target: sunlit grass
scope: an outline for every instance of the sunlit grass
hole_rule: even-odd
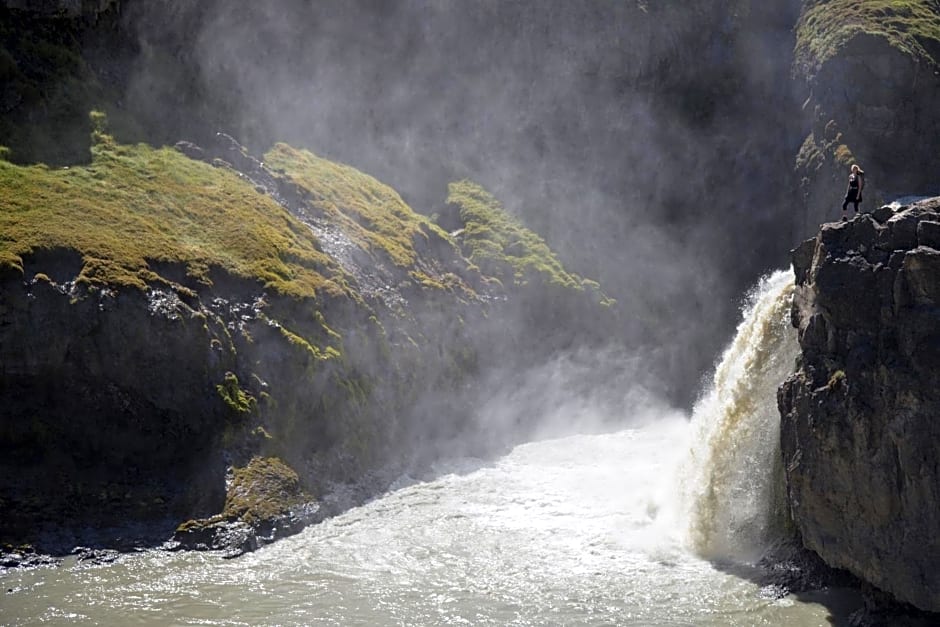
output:
[[[74,250],[83,258],[79,282],[139,288],[164,279],[158,273],[161,264],[180,264],[192,284],[210,286],[214,269],[245,279],[254,280],[276,292],[297,297],[345,293],[345,281],[339,267],[319,249],[311,231],[286,210],[231,171],[192,160],[173,149],[115,144],[108,136],[97,132],[92,161],[88,166],[52,169],[42,165],[23,167],[0,160],[0,271],[24,272],[24,257],[43,250]]]
[[[485,274],[491,274],[506,283],[521,285],[537,275],[548,283],[576,289],[583,289],[581,279],[565,270],[561,263],[542,238],[522,225],[519,221],[505,211],[501,204],[490,194],[480,186],[470,181],[450,183],[447,202],[458,207],[464,227],[463,240],[465,248],[469,250],[469,260],[481,268]]]
[[[888,44],[911,56],[918,61],[934,66],[940,65],[940,10],[935,2],[928,0],[811,0],[806,3],[797,26],[796,58],[798,66],[811,74],[817,70],[855,36],[863,34],[884,38]]]
[[[364,250],[372,252],[384,251],[395,265],[404,268],[412,268],[418,255],[415,248],[415,240],[427,240],[427,232],[433,229],[446,239],[446,234],[424,216],[413,211],[395,190],[372,177],[354,168],[324,159],[306,150],[299,150],[279,142],[265,156],[266,164],[283,172],[310,193],[309,203],[337,225]]]

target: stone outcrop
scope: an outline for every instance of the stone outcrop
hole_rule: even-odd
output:
[[[940,612],[940,437],[940,261],[940,197],[897,208],[885,207],[847,222],[824,225],[816,238],[805,242],[792,253],[797,285],[792,312],[802,352],[797,371],[779,389],[782,450],[790,511],[806,547],[818,553],[829,565],[847,570],[898,599],[927,611]]]

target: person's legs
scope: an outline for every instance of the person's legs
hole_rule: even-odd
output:
[[[846,221],[847,219],[846,210],[847,212],[847,206],[850,201],[850,197],[847,195],[844,200],[842,207],[842,221]]]

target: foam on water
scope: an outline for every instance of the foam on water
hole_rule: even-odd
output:
[[[4,575],[0,622],[5,624],[394,625],[826,625],[830,612],[822,605],[764,594],[742,568],[717,567],[687,548],[690,519],[700,552],[731,553],[740,545],[757,542],[770,522],[762,511],[772,500],[771,478],[765,477],[773,447],[769,411],[774,399],[772,382],[792,363],[791,340],[781,325],[791,279],[781,274],[766,280],[754,295],[738,334],[715,375],[715,387],[697,406],[694,419],[665,408],[643,426],[614,433],[569,436],[524,444],[498,460],[458,459],[438,466],[426,481],[405,476],[384,496],[235,561],[211,554],[150,552],[128,557],[113,564],[82,568],[75,564]],[[676,487],[693,485],[694,505],[689,512],[688,492]],[[621,408],[627,418],[636,408]]]

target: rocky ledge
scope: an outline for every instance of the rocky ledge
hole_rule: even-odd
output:
[[[847,222],[823,225],[817,237],[803,243],[792,253],[796,284],[792,315],[802,351],[796,372],[781,386],[777,396],[781,417],[781,442],[790,511],[805,546],[819,554],[828,565],[845,569],[900,601],[930,612],[940,612],[940,491],[940,327],[940,197],[903,207],[886,206]]]

